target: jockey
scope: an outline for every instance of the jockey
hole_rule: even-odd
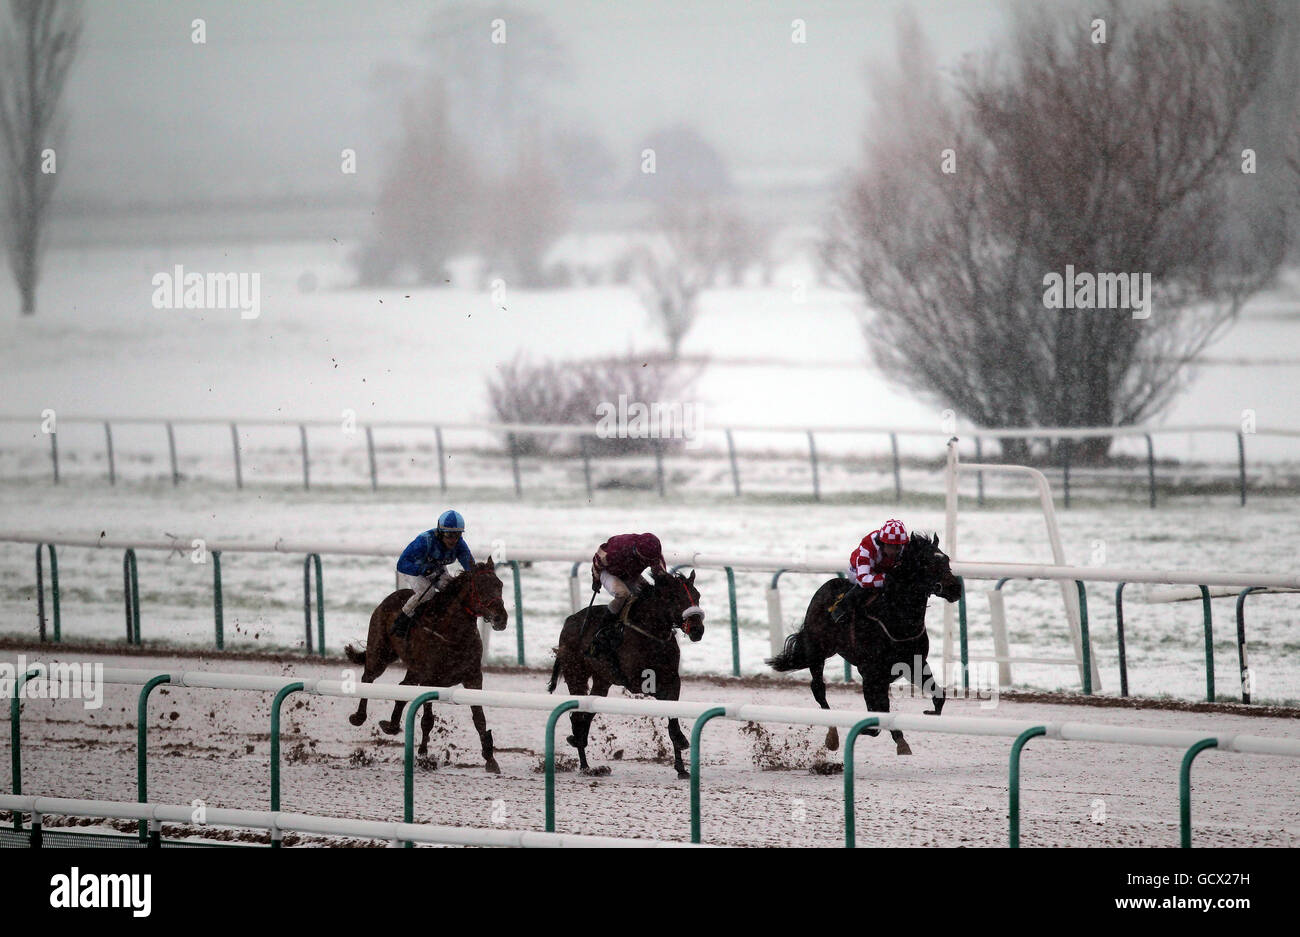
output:
[[[607,610],[625,622],[632,601],[642,581],[641,577],[646,568],[667,572],[660,540],[653,533],[615,535],[600,545],[592,560],[592,592],[598,592],[602,586],[614,597]]]
[[[454,510],[447,510],[438,519],[437,528],[420,533],[404,550],[397,563],[399,587],[412,589],[413,593],[394,620],[393,635],[405,638],[415,617],[417,608],[450,582],[454,576],[446,570],[449,563],[458,562],[464,570],[472,570],[474,563],[473,555],[463,537],[465,526],[464,517]]]
[[[908,541],[908,534],[904,525],[899,519],[889,519],[880,528],[866,535],[850,557],[850,570],[858,588],[850,588],[831,609],[832,619],[838,623],[843,621],[854,608],[866,608],[878,598],[884,587],[887,574],[895,568]]]

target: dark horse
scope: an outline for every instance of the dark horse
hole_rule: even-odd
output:
[[[951,572],[949,558],[938,549],[938,534],[931,539],[913,532],[894,569],[887,576],[881,595],[864,611],[857,611],[850,620],[837,625],[828,613],[831,606],[850,589],[860,588],[850,581],[837,578],[824,583],[811,599],[802,628],[787,638],[783,652],[766,662],[776,671],[785,672],[808,668],[812,674],[811,690],[820,707],[828,710],[822,669],[826,659],[838,653],[858,669],[863,685],[863,695],[869,712],[889,712],[889,685],[900,676],[908,676],[922,692],[933,692],[934,709],[925,711],[938,716],[945,702],[944,688],[934,681],[928,661],[929,639],[924,620],[929,595],[936,595],[952,603],[961,596],[961,584]],[[900,756],[912,753],[901,731],[890,730]],[[825,745],[833,750],[839,747],[836,727],[829,728]],[[866,729],[868,735],[879,736],[879,729]]]
[[[606,696],[611,686],[621,685],[635,693],[645,693],[662,700],[678,700],[680,691],[679,652],[674,629],[679,626],[693,642],[698,642],[704,634],[704,614],[698,604],[700,594],[694,585],[695,572],[688,577],[655,571],[652,585],[642,581],[642,587],[630,610],[617,656],[619,673],[605,660],[586,656],[586,652],[608,615],[605,605],[595,606],[569,616],[563,626],[548,690],[553,693],[562,672],[569,694]],[[586,756],[589,729],[595,713],[570,712],[573,734],[566,740],[578,750],[581,771],[591,773]],[[689,778],[680,753],[690,747],[675,717],[667,725],[674,750],[674,763],[679,778]]]
[[[348,645],[345,650],[349,661],[364,665],[362,683],[371,683],[399,658],[408,668],[401,685],[482,688],[482,643],[476,623],[478,616],[487,620],[497,632],[506,628],[508,616],[502,600],[502,585],[490,560],[458,575],[444,588],[417,609],[414,622],[406,638],[395,637],[391,632],[392,622],[412,593],[409,589],[397,590],[384,599],[371,615],[367,642],[363,651]],[[472,719],[480,738],[486,771],[501,773],[494,756],[493,740],[481,706],[471,706]],[[427,754],[428,740],[434,721],[431,702],[425,704],[421,723],[422,737],[418,753]],[[391,736],[401,731],[400,719],[406,702],[397,700],[390,720],[378,723],[383,731]],[[358,727],[366,720],[367,699],[363,697],[349,721]]]

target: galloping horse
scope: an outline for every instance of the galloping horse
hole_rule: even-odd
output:
[[[618,672],[604,659],[588,657],[585,653],[608,614],[605,606],[595,606],[569,616],[563,625],[548,692],[553,692],[562,672],[569,694],[606,696],[611,686],[621,685],[636,693],[646,693],[662,700],[678,700],[680,691],[679,652],[674,629],[680,627],[694,643],[700,641],[704,632],[704,613],[698,604],[700,595],[694,584],[695,572],[688,577],[673,573],[653,572],[653,584],[645,584],[628,613],[623,640],[617,652]],[[573,734],[566,740],[578,750],[581,772],[592,773],[585,755],[590,727],[595,713],[570,712]],[[675,717],[667,724],[674,751],[674,764],[679,778],[688,779],[681,752],[690,747]]]
[[[935,683],[928,663],[929,637],[924,623],[928,596],[937,595],[951,603],[961,596],[961,584],[951,572],[949,558],[938,549],[938,534],[931,539],[913,532],[896,568],[888,574],[882,594],[870,607],[842,625],[832,621],[830,607],[856,584],[836,577],[820,586],[810,603],[801,629],[787,638],[783,652],[766,662],[779,673],[808,668],[812,675],[811,690],[820,707],[828,710],[823,675],[824,660],[838,653],[857,668],[862,679],[864,701],[871,712],[890,711],[889,686],[898,676],[908,676],[922,692],[933,692],[934,708],[925,712],[938,716],[945,702],[943,686]],[[890,730],[900,756],[912,753],[901,731]],[[838,748],[838,729],[830,727],[825,744],[832,750]],[[868,735],[879,736],[878,727],[865,730]]]
[[[418,608],[414,622],[406,638],[398,638],[391,633],[392,622],[412,593],[409,589],[399,589],[384,599],[371,615],[366,646],[361,651],[348,644],[345,650],[349,661],[364,665],[362,683],[371,683],[399,658],[408,668],[401,685],[446,686],[462,685],[471,689],[482,689],[482,643],[476,624],[477,617],[485,618],[497,632],[506,628],[508,616],[502,600],[502,585],[490,560],[458,575],[442,590]],[[472,719],[480,738],[487,772],[501,773],[494,756],[493,740],[481,706],[471,706]],[[422,736],[418,754],[425,755],[433,723],[432,704],[426,702],[421,722]],[[396,700],[391,719],[378,723],[384,732],[393,736],[401,730],[400,718],[406,703]],[[349,721],[357,727],[366,720],[367,699],[363,697]]]

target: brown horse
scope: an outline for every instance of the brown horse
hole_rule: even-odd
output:
[[[348,644],[345,650],[349,661],[364,665],[362,683],[371,683],[399,658],[408,668],[401,685],[482,688],[482,642],[475,621],[482,616],[497,632],[506,628],[508,615],[502,600],[502,584],[495,573],[492,559],[458,575],[442,590],[418,608],[407,638],[394,637],[391,624],[413,591],[404,588],[391,593],[371,614],[367,644],[361,651]],[[472,719],[480,738],[487,772],[501,773],[494,756],[493,740],[481,706],[471,706]],[[421,721],[422,737],[418,754],[427,754],[429,734],[434,723],[431,703],[426,703]],[[390,720],[378,723],[384,732],[391,735],[401,732],[400,719],[406,702],[397,700]],[[366,720],[367,699],[363,697],[349,721],[357,727]]]
[[[629,612],[623,639],[617,653],[618,673],[608,661],[586,655],[600,627],[608,618],[607,605],[595,606],[569,616],[563,626],[548,690],[553,693],[562,671],[569,694],[606,696],[611,686],[621,685],[636,693],[644,693],[662,700],[678,700],[680,691],[679,652],[674,630],[679,626],[694,643],[704,636],[704,614],[698,603],[700,594],[694,585],[695,573],[685,576],[654,571],[652,585],[642,581],[642,587]],[[573,734],[566,740],[578,750],[581,772],[592,773],[585,754],[589,730],[595,713],[570,712]],[[690,747],[675,717],[667,724],[674,751],[674,763],[679,778],[688,779],[681,752]]]
[[[959,599],[963,587],[951,571],[949,558],[939,550],[937,533],[932,539],[913,532],[895,570],[889,573],[879,598],[864,611],[856,612],[851,620],[838,625],[831,619],[830,607],[856,584],[837,578],[822,584],[810,602],[801,629],[787,638],[782,652],[766,662],[779,673],[808,668],[812,674],[811,690],[820,708],[829,709],[823,676],[824,660],[837,654],[858,668],[864,699],[870,712],[889,712],[889,685],[900,676],[906,676],[923,692],[932,693],[934,708],[925,712],[938,716],[946,702],[942,685],[936,685],[928,661],[929,639],[924,620],[929,595],[936,595],[951,603]],[[913,753],[900,730],[890,730],[900,756]],[[833,750],[839,747],[836,727],[829,728],[825,745]],[[879,728],[865,729],[867,735],[879,736]]]

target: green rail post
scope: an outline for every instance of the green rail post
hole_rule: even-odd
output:
[[[892,454],[892,464],[895,488],[895,499],[896,503],[901,503],[902,496],[900,463],[898,445],[897,434],[891,432],[890,435]]]
[[[125,620],[128,644],[140,645],[140,622],[138,572],[135,552],[133,548],[127,548],[124,554],[123,563],[124,596],[125,606]]]
[[[1080,626],[1080,633],[1083,669],[1083,694],[1092,695],[1091,654],[1087,610],[1086,591],[1084,582],[1080,580],[1075,580],[1079,598]]]
[[[844,751],[844,794],[845,816],[845,847],[851,849],[855,847],[854,751],[855,743],[859,734],[864,730],[879,725],[879,717],[869,717],[859,721],[848,731]]]
[[[161,674],[153,677],[143,685],[138,695],[137,714],[137,802],[147,803],[147,734],[148,698],[153,689],[162,684],[170,682],[170,674]],[[148,821],[140,820],[139,839],[143,844],[148,838]]]
[[[1244,434],[1237,432],[1240,493],[1240,503],[1243,508],[1246,504],[1247,494],[1247,482],[1244,438]]]
[[[1022,732],[1015,740],[1011,749],[1009,773],[1009,848],[1019,848],[1019,832],[1020,758],[1023,747],[1032,738],[1047,734],[1046,726],[1036,726]]]
[[[377,481],[377,466],[373,435],[373,427],[367,423],[365,428],[369,471],[372,491],[377,491],[378,486]]]
[[[1149,500],[1150,508],[1154,509],[1156,506],[1156,482],[1153,440],[1150,434],[1144,434],[1147,447],[1147,454],[1149,489]]]
[[[695,719],[691,735],[691,842],[697,844],[701,842],[700,799],[700,758],[701,736],[704,725],[713,718],[727,715],[724,707],[714,707],[704,712]]]
[[[730,616],[733,669],[733,676],[740,676],[740,655],[738,629],[738,622],[737,603],[734,571],[730,566],[724,567],[727,578]]]
[[[309,472],[309,462],[307,433],[305,424],[299,424],[303,473],[303,478],[304,490],[309,490],[310,485]]]
[[[741,486],[733,435],[733,431],[729,428],[725,430],[734,492],[736,497],[741,497]]]
[[[53,630],[53,641],[57,643],[61,640],[61,618],[57,560],[55,544],[37,544],[35,553],[39,632],[40,642],[46,642],[46,623],[41,546],[47,547],[50,564],[51,603]]]
[[[305,556],[303,573],[304,593],[305,641],[307,654],[312,654],[313,644],[311,628],[311,567],[314,559],[316,579],[316,600],[318,643],[317,653],[321,656],[325,656],[325,638],[322,566],[319,554],[313,553]]]
[[[49,434],[51,446],[51,453],[53,473],[53,484],[58,485],[60,481],[57,442],[57,433],[52,431]]]
[[[171,422],[165,423],[167,436],[172,483],[175,488],[179,482],[179,476],[174,431],[173,426]]]
[[[1128,684],[1126,660],[1126,646],[1125,642],[1122,597],[1126,582],[1121,582],[1117,584],[1115,596],[1116,622],[1121,688],[1121,697],[1128,697]]]
[[[1191,848],[1191,789],[1190,772],[1192,764],[1198,754],[1205,749],[1217,747],[1218,742],[1217,738],[1208,738],[1197,742],[1188,749],[1183,758],[1180,768],[1180,823],[1182,848]]]
[[[221,551],[212,551],[214,584],[214,619],[216,648],[220,650],[224,649],[223,598],[220,559]]]
[[[956,576],[961,590],[959,597],[959,637],[963,690],[969,692],[969,663],[967,606],[964,582],[964,577]]]
[[[115,463],[113,446],[111,428],[111,424],[108,420],[103,423],[105,433],[107,466],[110,485],[115,485],[116,481]]]
[[[820,501],[821,497],[819,477],[819,467],[814,435],[813,431],[809,430],[807,433],[809,448],[809,455],[812,472],[813,494],[815,500]]]
[[[509,564],[512,568],[514,592],[515,612],[515,621],[517,636],[517,662],[520,667],[525,666],[524,627],[522,600],[522,591],[520,567],[518,560],[510,560]]]
[[[15,797],[22,794],[21,774],[20,697],[21,688],[28,680],[41,674],[40,668],[33,668],[21,675],[16,675],[14,685],[13,696],[10,702],[11,746],[11,774],[12,792]],[[15,810],[13,820],[15,830],[22,830],[22,815]]]
[[[557,721],[563,713],[579,708],[578,700],[568,700],[556,706],[549,715],[546,727],[545,750],[545,832],[554,832],[555,826],[554,793],[555,755],[554,734]]]
[[[415,717],[420,708],[427,702],[439,700],[438,691],[429,691],[415,698],[409,705],[405,722],[404,779],[404,822],[413,824],[413,799],[414,777],[413,773],[414,757],[414,727]],[[404,848],[413,848],[413,843],[409,840],[404,842]]]
[[[304,690],[304,684],[300,681],[288,684],[278,691],[273,700],[271,710],[271,728],[270,732],[271,762],[271,812],[280,811],[280,732],[281,708],[284,701],[290,694]],[[278,848],[280,844],[279,838],[273,836],[271,844],[272,848]]]
[[[230,428],[234,461],[235,474],[237,489],[242,489],[243,485],[242,468],[240,452],[240,442],[237,424],[232,422]]]
[[[447,489],[446,480],[446,463],[442,431],[440,426],[434,426],[438,460],[440,493],[445,493]]]
[[[1200,584],[1199,588],[1201,593],[1204,623],[1206,668],[1206,702],[1214,702],[1215,693],[1213,642],[1213,631],[1211,609],[1211,599],[1208,587]]]

